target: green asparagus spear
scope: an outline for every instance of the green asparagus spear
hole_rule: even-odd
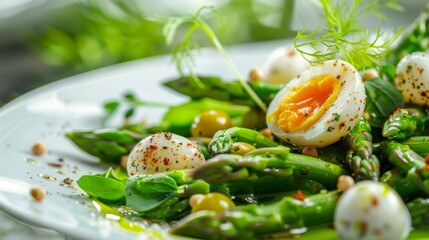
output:
[[[424,157],[429,154],[429,136],[413,136],[402,142],[401,143],[409,146],[411,150],[412,150]]]
[[[394,141],[386,141],[381,144],[381,149],[384,154],[392,165],[394,166],[408,179],[416,184],[417,187],[426,194],[429,194],[429,168],[424,158],[415,152],[411,150],[408,146]]]
[[[165,82],[164,86],[195,99],[205,98],[210,98],[222,101],[226,101],[237,104],[251,106],[255,105],[244,89],[239,81],[224,81],[220,78],[215,76],[198,76],[201,84],[195,85],[192,76],[184,76]],[[267,104],[269,104],[275,95],[281,90],[282,86],[269,84],[258,81],[252,81],[248,84],[262,100]]]
[[[368,121],[363,118],[358,121],[356,126],[354,127],[346,138],[349,148],[347,163],[352,170],[355,176],[356,180],[371,180],[378,181],[380,173],[379,167],[380,169],[379,161],[376,155],[373,154],[372,138],[371,131],[371,127]]]
[[[420,190],[418,186],[410,179],[405,176],[402,175],[397,169],[393,169],[393,170],[386,171],[380,178],[380,182],[386,183],[387,184],[397,192],[401,197],[401,198],[405,200],[413,198],[419,195],[421,191]]]
[[[135,144],[145,137],[144,135],[124,129],[101,129],[93,131],[77,131],[64,134],[77,146],[82,150],[98,158],[103,162],[114,163],[119,163],[122,156],[127,155],[131,151]]]
[[[131,177],[125,185],[125,194],[126,204],[140,215],[149,218],[159,220],[167,220],[178,219],[190,213],[189,198],[194,194],[204,194],[209,192],[220,192],[233,198],[237,201],[243,199],[248,202],[258,202],[271,199],[276,196],[290,192],[300,190],[306,193],[317,193],[324,189],[323,185],[312,180],[288,178],[282,178],[270,176],[262,177],[253,182],[214,183],[210,185],[201,180],[195,180],[188,176],[189,170],[167,172],[150,175],[139,175]]]
[[[418,109],[397,109],[393,114],[389,116],[389,117],[383,126],[382,135],[386,138],[390,140],[400,141],[404,141],[406,139],[411,136],[418,135],[424,132],[425,128],[425,121],[428,117],[422,112]]]
[[[407,204],[407,206],[410,212],[412,220],[412,223],[413,227],[418,227],[429,226],[429,199],[417,198]]]
[[[231,154],[221,154],[217,155],[191,172],[191,176],[195,179],[202,179],[209,183],[218,182],[245,181],[254,181],[260,177],[265,176],[276,176],[288,178],[292,177],[313,180],[322,184],[329,189],[335,188],[339,176],[348,173],[343,169],[337,165],[315,158],[299,154],[289,153],[289,149],[284,147],[273,147],[269,148],[260,148],[242,156]]]
[[[285,231],[305,226],[306,227],[332,222],[335,208],[340,193],[336,191],[332,191],[313,195],[308,197],[302,201],[289,197],[284,197],[279,201],[264,205],[260,205],[252,204],[218,213],[211,211],[200,211],[190,215],[181,220],[172,228],[171,233],[189,237],[209,239],[250,239],[267,238],[273,233]]]
[[[239,204],[244,203],[260,203],[271,200],[277,196],[298,191],[308,194],[315,194],[326,188],[325,186],[315,181],[306,179],[300,179],[291,177],[267,176],[263,176],[253,181],[240,181],[216,183],[210,183],[210,192],[219,192],[234,199],[234,202]]]
[[[233,127],[228,129],[218,131],[213,137],[211,142],[209,143],[208,148],[212,155],[223,153],[230,153],[232,145],[236,142],[243,142],[248,143],[253,145],[257,148],[264,147],[274,147],[279,146],[279,144],[267,138],[259,132],[251,129],[237,127]]]

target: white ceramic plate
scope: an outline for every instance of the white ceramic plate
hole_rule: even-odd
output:
[[[75,238],[90,239],[117,239],[154,238],[150,230],[137,235],[122,229],[113,222],[101,218],[75,182],[81,175],[105,171],[108,166],[99,164],[96,159],[82,152],[64,137],[64,132],[73,130],[101,128],[100,121],[103,114],[101,106],[106,100],[119,98],[127,91],[132,91],[144,100],[177,104],[186,100],[185,98],[162,87],[160,82],[178,76],[167,55],[143,60],[117,65],[62,80],[33,91],[19,98],[0,109],[0,208],[11,215],[33,225],[52,229]],[[242,73],[246,75],[251,67],[261,65],[270,51],[286,42],[276,42],[243,45],[227,50]],[[211,50],[203,50],[197,58],[198,73],[219,75],[232,79],[232,74],[217,53]],[[48,190],[48,196],[41,202],[33,201],[28,190],[33,186],[40,186]],[[43,156],[34,156],[31,151],[32,144],[40,140],[44,141],[49,151]],[[141,116],[157,122],[164,110],[151,108],[141,112]],[[75,181],[70,185],[61,186],[61,182],[67,177]]]

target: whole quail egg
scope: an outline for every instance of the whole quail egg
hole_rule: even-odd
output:
[[[405,239],[408,235],[411,229],[411,219],[410,214],[405,204],[397,193],[387,185],[379,182],[369,181],[361,181],[344,192],[337,204],[334,216],[334,223],[337,235],[341,239],[347,240],[362,239],[384,239],[388,240]]]
[[[138,174],[151,174],[161,172],[186,169],[192,169],[205,162],[205,158],[201,150],[196,143],[191,141],[186,138],[179,135],[168,132],[163,132],[151,135],[145,138],[138,143],[136,145],[129,154],[127,165],[128,175],[131,176]]]
[[[286,45],[286,46],[275,49],[268,57],[262,69],[263,75],[262,81],[272,84],[284,84],[288,82],[298,75],[311,66],[309,62],[291,45]]]
[[[422,52],[415,52],[406,56],[397,64],[396,71],[396,76],[394,82],[395,86],[401,93],[404,98],[405,102],[413,103],[424,106],[429,107],[429,57],[428,53]]]

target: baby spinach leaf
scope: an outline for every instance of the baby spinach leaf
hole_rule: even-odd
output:
[[[99,199],[100,201],[115,202],[120,200],[124,198],[124,185],[122,182],[110,177],[106,177],[98,175],[85,175],[81,177],[77,181],[78,186],[84,191],[91,197]]]
[[[391,113],[398,108],[402,108],[404,105],[404,100],[400,92],[390,83],[379,78],[375,78],[364,82],[367,97],[366,102],[365,110],[369,112],[370,116],[370,121],[371,126],[376,127],[381,127]]]
[[[141,213],[147,211],[151,210],[157,207],[169,199],[174,196],[178,189],[176,181],[172,178],[164,174],[154,174],[150,175],[137,175],[130,178],[127,182],[125,186],[125,192],[126,204],[134,210]]]

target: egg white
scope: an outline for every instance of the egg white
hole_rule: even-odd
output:
[[[356,69],[350,64],[344,61],[338,60],[331,60],[312,67],[293,79],[278,93],[270,104],[266,116],[270,116],[277,108],[282,100],[294,87],[304,83],[315,77],[325,74],[330,74],[338,78],[341,82],[340,92],[337,98],[324,114],[311,126],[306,129],[290,132],[285,132],[278,126],[277,121],[274,117],[267,117],[267,125],[273,134],[287,142],[299,146],[310,146],[321,147],[329,145],[338,141],[343,137],[347,135],[361,117],[364,110],[366,97],[364,85],[360,75]]]

